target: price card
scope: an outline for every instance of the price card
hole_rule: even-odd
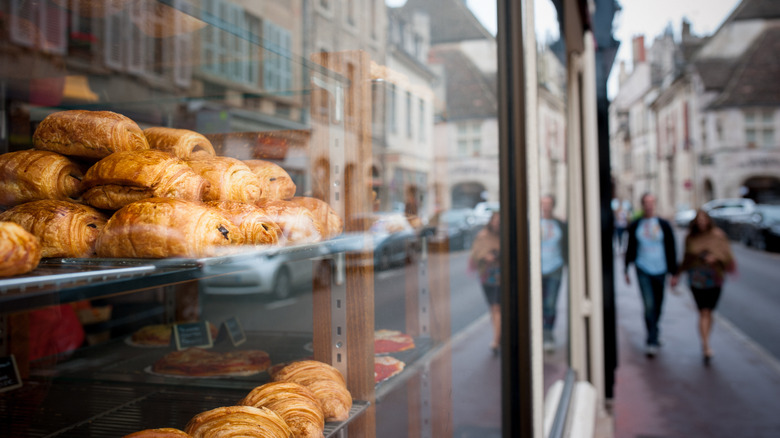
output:
[[[0,393],[18,388],[22,386],[22,380],[19,374],[15,359],[13,355],[10,356],[0,357]]]
[[[233,316],[224,322],[225,327],[233,345],[236,346],[240,345],[246,341],[246,336],[244,331],[237,317]]]
[[[204,322],[176,324],[173,329],[174,337],[177,350],[181,350],[194,347],[206,348],[210,348],[213,346],[213,342],[207,321],[202,321]]]

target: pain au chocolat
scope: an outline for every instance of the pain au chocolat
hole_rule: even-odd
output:
[[[292,432],[284,420],[273,411],[267,408],[258,408],[250,406],[229,406],[214,409],[198,414],[190,420],[185,428],[185,432],[189,433],[194,438],[288,438],[292,436]]]
[[[41,200],[18,205],[0,214],[0,220],[16,222],[40,240],[42,257],[74,257],[79,258],[95,256],[95,243],[107,220],[106,216],[99,211],[88,206],[67,201],[55,200]]]
[[[126,258],[207,257],[218,255],[225,246],[242,243],[240,231],[226,218],[213,209],[201,203],[171,198],[151,198],[129,204],[118,211],[110,218],[97,241],[97,252],[100,257],[111,257]]]
[[[258,207],[254,205],[236,201],[213,201],[205,203],[210,207],[214,208],[238,227],[243,235],[244,244],[253,245],[258,245],[277,244],[282,234],[281,228]]]
[[[25,150],[6,153],[0,156],[0,205],[12,206],[31,201],[49,199],[68,200],[77,198],[81,191],[81,181],[83,177],[83,173],[79,165],[62,155],[54,152],[34,150]]]
[[[263,212],[267,216],[281,227],[283,234],[283,243],[287,244],[310,243],[321,241],[324,233],[320,222],[316,220],[311,211],[304,207],[293,202],[281,200],[273,200],[269,201],[264,199],[256,204]]]
[[[206,137],[201,134],[191,130],[162,127],[147,128],[143,131],[152,149],[165,151],[173,154],[179,158],[187,160],[195,154],[202,156],[216,156],[212,143]]]
[[[183,161],[168,152],[153,150],[137,151],[117,152],[99,161],[89,168],[82,182],[84,190],[82,197],[85,202],[97,208],[115,210],[133,202],[154,197],[173,198],[200,202],[209,184]]]
[[[230,157],[206,157],[199,155],[185,162],[198,174],[210,183],[205,190],[203,197],[203,201],[220,201],[227,200],[253,203],[258,201],[262,194],[260,178],[256,175],[241,161]]]
[[[343,220],[328,203],[319,199],[311,197],[294,197],[289,201],[304,207],[312,212],[315,219],[319,222],[325,238],[330,238],[341,234],[343,230]]]
[[[280,166],[270,161],[256,160],[244,160],[244,162],[261,180],[262,197],[267,200],[288,200],[294,197],[296,190],[296,186],[289,174]]]
[[[312,392],[303,386],[292,382],[271,382],[255,388],[237,404],[258,407],[266,407],[279,414],[291,429],[295,438],[322,438],[325,420],[320,404]]]
[[[68,156],[79,157],[96,161],[118,151],[140,150],[149,149],[149,145],[141,129],[134,121],[123,115],[108,111],[67,110],[51,114],[41,121],[33,136],[33,143],[36,149],[52,151]]]
[[[41,257],[41,246],[38,238],[27,231],[18,224],[11,222],[4,221],[0,223],[0,277],[6,277],[23,274],[31,271],[37,267]]]

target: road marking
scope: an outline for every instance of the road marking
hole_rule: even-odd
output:
[[[289,298],[287,299],[275,301],[264,306],[265,309],[269,310],[273,310],[294,305],[298,301],[297,298]]]

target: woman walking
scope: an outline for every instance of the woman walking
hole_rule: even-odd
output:
[[[500,216],[498,212],[494,212],[489,222],[477,235],[473,243],[470,260],[471,264],[476,267],[489,309],[493,330],[493,340],[490,346],[494,356],[498,356],[501,333],[500,286]]]
[[[680,271],[687,271],[689,284],[699,311],[699,326],[704,364],[708,366],[713,354],[710,346],[709,339],[713,324],[712,313],[717,305],[725,278],[726,272],[734,272],[736,266],[727,236],[722,230],[715,226],[710,216],[702,210],[698,210],[696,216],[689,226],[689,233],[686,238],[684,256]],[[678,282],[678,274],[671,279],[673,288]]]

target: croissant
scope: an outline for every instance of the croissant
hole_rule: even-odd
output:
[[[41,246],[38,238],[25,230],[24,228],[17,224],[12,222],[0,222],[0,277],[7,277],[26,273],[36,268],[41,258]]]
[[[343,230],[343,219],[333,210],[329,204],[319,199],[310,197],[295,197],[289,201],[302,206],[311,211],[315,218],[319,222],[321,230],[324,230],[324,238],[330,238],[341,234]]]
[[[237,404],[258,407],[266,407],[277,413],[289,426],[295,438],[323,438],[324,416],[318,400],[306,387],[292,382],[271,382],[255,388]]]
[[[81,190],[81,181],[84,175],[78,165],[63,155],[48,151],[28,150],[23,150],[0,155],[0,205],[11,206],[35,200],[50,199],[68,200],[77,197]]]
[[[282,230],[284,243],[310,243],[320,241],[322,238],[323,232],[321,224],[317,221],[311,211],[299,205],[289,201],[277,200],[267,201],[262,199],[257,205],[269,218],[280,226]]]
[[[267,244],[276,244],[282,235],[282,231],[280,227],[267,216],[264,213],[261,209],[253,205],[236,201],[212,201],[205,204],[210,207],[214,208],[238,227],[239,231],[243,234],[243,243],[248,244],[258,245]]]
[[[263,160],[244,160],[244,163],[261,179],[262,197],[271,200],[288,200],[294,197],[296,190],[296,186],[289,174],[280,166],[274,163]]]
[[[170,428],[160,428],[156,429],[148,429],[132,433],[122,438],[191,438],[191,435],[185,432],[178,429]]]
[[[187,164],[197,173],[210,183],[204,194],[203,201],[212,201],[229,200],[254,203],[260,199],[262,192],[260,178],[256,175],[241,161],[230,157],[213,157],[205,158],[201,155],[193,159],[188,160]]]
[[[339,371],[330,365],[315,360],[305,360],[290,364],[278,371],[273,376],[274,381],[281,381],[297,383],[309,389],[320,403],[326,420],[333,421],[343,421],[347,419],[352,405],[351,395],[347,389],[343,377]]]
[[[250,406],[231,406],[218,408],[198,414],[190,420],[184,430],[194,438],[288,438],[292,436],[291,430],[280,416],[268,408],[258,408]]]
[[[41,248],[41,257],[91,257],[95,255],[95,241],[108,220],[104,214],[88,206],[67,201],[53,200],[41,200],[18,205],[0,214],[0,220],[15,222],[20,225],[40,240]]]
[[[209,183],[195,173],[186,163],[169,153],[155,150],[144,151],[135,151],[117,152],[101,160],[89,168],[82,183],[85,191],[82,197],[85,202],[97,208],[109,210],[116,210],[134,201],[155,197],[176,198],[193,201],[201,201]]]
[[[143,131],[152,149],[162,150],[173,154],[182,159],[189,159],[195,151],[199,153],[205,152],[207,156],[216,156],[215,151],[211,142],[204,136],[194,131],[183,129],[178,129],[162,127],[147,128]]]
[[[207,257],[216,255],[220,247],[240,243],[240,231],[227,219],[211,208],[199,203],[169,198],[152,198],[129,204],[118,211],[110,218],[97,241],[97,254],[102,257],[154,258],[177,257]]]
[[[36,149],[52,151],[65,155],[98,160],[118,151],[149,149],[149,145],[140,127],[132,120],[120,114],[105,111],[67,110],[51,114],[41,121],[33,136],[33,143]]]

